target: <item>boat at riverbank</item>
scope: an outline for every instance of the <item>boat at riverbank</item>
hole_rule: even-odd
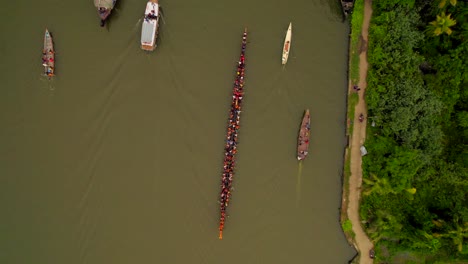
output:
[[[303,117],[301,124],[298,138],[297,153],[297,158],[299,161],[305,159],[308,153],[309,144],[310,130],[310,114],[308,109],[307,109]]]
[[[352,11],[354,4],[354,0],[341,0],[341,4],[343,13],[346,18]]]
[[[111,13],[116,3],[116,0],[94,0],[94,4],[98,11],[98,14],[100,18],[101,22],[101,27],[103,27],[104,26],[107,19]]]
[[[287,31],[283,47],[282,58],[282,65],[285,65],[287,62],[289,55],[291,45],[292,29],[292,23],[290,23]]]
[[[141,43],[141,49],[148,51],[152,51],[157,47],[156,43],[158,32],[160,15],[159,8],[158,0],[151,0],[147,2],[145,12],[145,16],[142,24]]]
[[[46,28],[44,36],[44,40],[42,56],[42,64],[44,67],[44,75],[51,77],[55,75],[55,53],[53,43],[53,39],[51,33]]]

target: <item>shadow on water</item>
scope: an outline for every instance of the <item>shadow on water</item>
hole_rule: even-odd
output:
[[[105,30],[109,32],[111,28],[111,24],[113,20],[118,20],[120,15],[120,10],[124,9],[123,8],[121,3],[125,1],[116,1],[115,5],[112,10],[111,13],[105,21],[103,26],[102,24],[101,27],[105,28]],[[95,12],[97,13],[98,11],[96,10]],[[99,22],[102,23],[102,21]]]
[[[346,18],[344,14],[340,0],[335,0],[331,1],[327,0],[321,0],[321,3],[328,6],[333,19],[335,19],[338,21],[345,22]]]

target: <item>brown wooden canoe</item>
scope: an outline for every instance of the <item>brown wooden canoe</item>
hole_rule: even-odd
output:
[[[42,56],[42,64],[44,67],[44,74],[47,76],[51,77],[55,75],[55,53],[53,45],[53,40],[51,35],[47,28],[44,37],[44,44]]]
[[[297,153],[297,158],[299,161],[305,159],[308,153],[309,144],[310,132],[310,116],[309,111],[307,108],[303,117],[301,124],[298,138]]]

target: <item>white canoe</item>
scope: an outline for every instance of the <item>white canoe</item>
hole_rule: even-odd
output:
[[[151,0],[147,2],[145,11],[145,15],[142,26],[141,41],[141,47],[143,50],[152,51],[156,48],[156,42],[158,31],[159,22],[160,16],[158,0]]]
[[[289,55],[291,45],[292,29],[292,23],[290,23],[287,31],[284,43],[282,57],[282,63],[284,66],[287,62]]]

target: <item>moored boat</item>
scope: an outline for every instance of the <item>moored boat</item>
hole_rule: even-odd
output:
[[[151,0],[147,2],[145,12],[145,16],[142,24],[141,43],[141,47],[143,50],[152,51],[156,48],[156,41],[158,33],[160,15],[159,8],[158,0]]]
[[[282,60],[282,65],[284,65],[286,64],[288,59],[291,46],[292,28],[292,23],[290,23],[287,31],[283,47]]]
[[[42,55],[42,64],[44,67],[44,75],[51,77],[55,75],[55,53],[53,45],[53,40],[50,32],[49,32],[47,28],[44,35],[44,43]]]
[[[345,17],[349,15],[351,12],[353,8],[354,2],[354,0],[341,0],[341,2],[343,13]]]
[[[94,0],[94,4],[98,11],[98,14],[100,18],[101,22],[101,27],[103,27],[104,26],[107,19],[111,13],[113,8],[114,8],[116,1],[117,0]]]
[[[309,144],[310,130],[310,114],[308,109],[307,109],[303,117],[300,128],[298,140],[297,151],[297,158],[299,161],[305,159],[308,153]]]

